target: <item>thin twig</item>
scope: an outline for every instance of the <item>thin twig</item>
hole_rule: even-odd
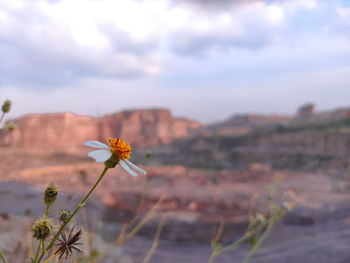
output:
[[[163,195],[151,209],[152,210],[148,211],[144,218],[127,234],[125,238],[124,237],[126,229],[126,227],[125,225],[122,229],[122,231],[119,235],[115,244],[115,246],[119,246],[123,244],[133,237],[143,226],[145,224],[149,221],[153,219],[155,217],[154,212],[156,211],[163,201],[165,197],[165,195]]]
[[[274,220],[270,220],[268,226],[265,231],[253,247],[251,248],[246,257],[242,263],[247,263],[250,259],[255,253],[256,251],[261,245],[269,235],[271,232],[276,222]]]
[[[217,231],[216,235],[213,241],[213,244],[216,244],[221,237],[223,232],[225,222],[224,224],[224,220],[221,220],[220,224]]]
[[[148,184],[147,177],[144,177],[144,187],[142,197],[140,202],[136,210],[136,214],[134,218],[125,226],[128,228],[129,228],[136,223],[136,221],[140,218],[141,214],[141,211],[144,205],[148,192]]]
[[[160,237],[164,224],[166,220],[166,215],[163,215],[158,226],[153,243],[150,250],[148,252],[146,256],[143,261],[143,263],[148,263],[157,248],[159,243]]]

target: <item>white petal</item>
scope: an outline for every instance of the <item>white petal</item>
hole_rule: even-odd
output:
[[[84,145],[91,147],[97,148],[101,149],[99,148],[105,149],[109,149],[109,148],[106,144],[96,141],[88,141],[84,142]]]
[[[128,160],[125,160],[126,163],[132,168],[140,173],[145,174],[143,175],[147,175],[147,172],[138,167]]]
[[[137,176],[137,174],[133,171],[131,169],[124,160],[120,160],[120,164],[124,170],[125,169],[130,175],[134,176]]]
[[[95,162],[104,162],[108,160],[111,156],[112,154],[110,150],[96,150],[91,152],[90,153],[89,151],[88,156],[93,158],[97,161]]]

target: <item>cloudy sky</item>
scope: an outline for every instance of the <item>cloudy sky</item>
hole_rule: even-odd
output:
[[[126,109],[136,108],[165,107],[171,109],[175,116],[185,116],[205,122],[223,119],[235,113],[250,112],[292,114],[301,103],[315,102],[318,109],[323,110],[350,105],[350,1],[346,0],[256,0],[122,0],[0,0],[0,100],[11,99],[14,103],[11,117],[28,113],[69,111],[97,116]]]

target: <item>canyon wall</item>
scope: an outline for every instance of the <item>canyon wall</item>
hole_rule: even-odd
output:
[[[262,163],[267,164],[275,168],[286,168],[294,170],[299,169],[310,171],[329,168],[350,170],[350,133],[346,132],[328,131],[299,131],[297,132],[275,132],[260,134],[253,134],[242,136],[232,137],[210,136],[200,134],[196,137],[177,141],[176,144],[168,145],[164,145],[153,150],[153,159],[166,164],[175,164],[180,163],[189,167],[216,169],[240,169],[245,170],[251,163]]]
[[[83,147],[83,142],[89,140],[98,140],[105,143],[109,137],[118,137],[123,138],[129,142],[134,146],[152,146],[170,142],[174,139],[183,138],[189,136],[192,131],[200,127],[199,122],[184,119],[174,118],[168,110],[156,109],[138,110],[124,111],[119,113],[107,115],[100,118],[95,118],[87,116],[81,116],[71,113],[43,114],[37,114],[27,115],[14,120],[17,129],[11,132],[7,131],[1,133],[0,145],[10,147],[22,147],[25,149],[37,149],[57,151],[77,151]]]

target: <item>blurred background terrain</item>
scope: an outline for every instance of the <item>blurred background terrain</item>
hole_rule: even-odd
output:
[[[16,131],[5,131],[0,135],[1,147],[1,223],[7,230],[13,216],[39,216],[44,208],[41,204],[42,190],[50,182],[56,182],[60,189],[58,206],[53,212],[53,216],[60,209],[72,209],[79,199],[91,186],[102,168],[87,156],[88,149],[83,145],[84,141],[94,139],[106,142],[110,134],[129,140],[135,149],[131,159],[149,171],[147,176],[131,177],[120,169],[110,170],[87,207],[87,217],[91,227],[109,242],[115,240],[123,222],[132,219],[145,192],[145,202],[141,213],[146,213],[160,198],[165,197],[159,208],[159,213],[168,215],[161,237],[162,242],[154,257],[152,262],[179,262],[189,257],[192,262],[204,262],[210,253],[209,244],[214,230],[223,219],[226,224],[223,239],[227,243],[242,233],[247,224],[251,195],[258,194],[257,211],[265,212],[269,185],[278,177],[280,181],[277,190],[277,197],[290,189],[296,191],[296,207],[277,228],[254,262],[307,262],[347,262],[350,258],[347,244],[350,239],[349,220],[350,176],[350,108],[343,108],[325,112],[316,112],[313,105],[308,104],[300,107],[295,115],[287,116],[246,114],[234,116],[224,121],[204,125],[197,121],[174,118],[168,110],[161,109],[125,111],[96,118],[68,113],[27,115],[14,120],[17,126]],[[151,244],[160,218],[156,218],[145,225],[136,237],[126,244],[124,248],[132,259],[136,260],[145,255]],[[231,262],[232,258],[238,261],[243,253],[224,255],[221,262]],[[97,229],[97,224],[102,224],[101,229]]]

